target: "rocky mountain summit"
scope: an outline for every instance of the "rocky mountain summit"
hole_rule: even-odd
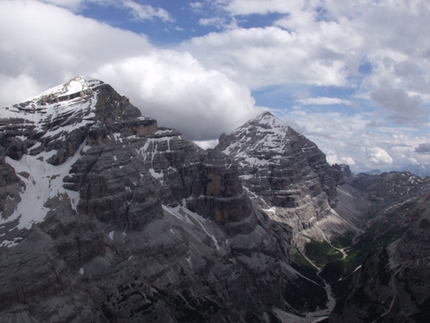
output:
[[[266,112],[249,121],[229,135],[221,135],[217,149],[232,157],[238,164],[243,185],[253,199],[273,220],[286,223],[294,229],[294,244],[302,249],[311,239],[319,241],[329,240],[334,236],[348,234],[354,231],[353,227],[333,210],[336,194],[336,186],[343,181],[342,176],[337,176],[338,170],[327,163],[326,158],[317,145],[295,131],[269,112]]]
[[[325,156],[316,145],[267,112],[249,121],[228,135],[221,135],[218,146],[204,151],[176,130],[159,126],[155,120],[144,116],[128,99],[103,82],[83,77],[77,77],[24,102],[0,110],[0,322],[315,322],[324,319],[336,322],[350,322],[350,314],[358,319],[388,321],[405,305],[401,317],[414,322],[425,319],[429,284],[423,270],[427,270],[429,252],[427,242],[427,180],[408,173],[369,175],[352,175],[347,166],[327,164]]]

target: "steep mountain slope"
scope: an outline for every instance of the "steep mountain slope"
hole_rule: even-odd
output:
[[[427,226],[428,218],[428,207],[430,178],[423,178],[407,172],[394,172],[375,175],[364,174],[352,175],[347,168],[343,167],[346,185],[339,185],[337,199],[342,200],[338,209],[339,214],[353,218],[359,214],[362,233],[355,237],[354,243],[344,250],[346,257],[329,261],[321,271],[320,276],[330,283],[337,299],[336,305],[330,316],[329,322],[427,322],[430,316],[427,297],[430,287],[430,283],[427,278],[428,266],[427,259],[430,255],[430,249],[427,242],[429,233]]]
[[[337,291],[338,299],[336,306],[330,316],[330,322],[428,322],[430,318],[430,281],[429,277],[430,263],[430,195],[428,192],[396,204],[381,212],[369,222],[368,227],[349,251],[351,259],[346,259],[345,270],[352,266],[357,267],[352,273],[341,280],[337,280],[333,285]],[[331,264],[331,276],[335,267]],[[328,269],[325,274],[330,274]]]
[[[266,112],[249,121],[237,129],[230,135],[223,134],[220,138],[217,148],[233,158],[239,165],[241,181],[250,194],[273,220],[286,223],[294,229],[294,244],[303,250],[306,244],[311,241],[330,241],[333,237],[341,235],[351,236],[356,228],[337,215],[330,204],[330,198],[334,204],[336,193],[336,186],[340,180],[341,176],[336,176],[336,169],[328,165],[325,156],[315,144],[289,127],[269,112]]]
[[[144,117],[128,100],[100,81],[78,77],[23,103],[1,109],[0,126],[0,209],[0,322],[251,322],[305,321],[305,313],[326,307],[327,297],[324,286],[292,269],[290,255],[293,234],[291,227],[283,222],[273,221],[253,203],[241,180],[241,168],[229,157],[216,150],[204,151],[175,130],[159,127],[154,119]],[[334,183],[323,179],[324,187],[330,195]],[[323,174],[315,173],[308,180],[324,178]],[[327,194],[317,187],[314,197]]]

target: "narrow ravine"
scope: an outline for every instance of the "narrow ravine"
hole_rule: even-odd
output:
[[[336,304],[336,300],[333,295],[331,287],[318,273],[318,275],[323,281],[324,282],[328,300],[326,304],[327,308],[319,311],[307,313],[306,316],[306,321],[304,322],[311,323],[319,322],[321,321],[328,318],[329,315],[334,308]]]
[[[322,268],[319,267],[314,263],[302,252],[303,257],[313,266],[318,270],[317,276],[324,282],[324,287],[326,291],[328,302],[327,300],[326,307],[328,308],[313,312],[307,313],[303,322],[310,323],[316,323],[328,318],[329,315],[333,309],[336,304],[336,300],[333,295],[331,287],[324,278],[320,275]]]

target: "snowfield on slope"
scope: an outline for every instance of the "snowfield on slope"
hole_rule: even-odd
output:
[[[18,205],[14,213],[6,219],[0,217],[0,225],[20,219],[16,229],[29,229],[33,224],[42,222],[50,209],[45,207],[46,202],[53,198],[58,198],[62,199],[68,197],[72,207],[75,211],[79,200],[79,193],[74,191],[66,190],[63,186],[63,177],[69,173],[71,167],[80,157],[81,152],[87,143],[83,143],[73,157],[71,157],[63,164],[58,166],[54,166],[44,161],[52,155],[55,151],[51,153],[42,153],[36,156],[24,155],[18,162],[6,156],[6,162],[12,166],[25,184],[25,188],[21,195],[21,201]]]

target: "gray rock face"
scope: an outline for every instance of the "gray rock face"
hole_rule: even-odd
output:
[[[5,219],[13,213],[13,210],[17,203],[20,201],[19,192],[23,184],[20,180],[15,171],[9,164],[5,163],[4,155],[2,159],[0,156],[0,211]]]
[[[23,104],[3,109],[0,122],[3,130],[0,144],[5,156],[0,160],[2,214],[0,221],[0,322],[256,322],[279,322],[282,312],[299,319],[305,313],[325,306],[327,299],[324,287],[303,276],[291,267],[290,252],[293,229],[284,223],[273,221],[253,203],[243,187],[240,168],[231,158],[216,150],[203,151],[175,130],[158,127],[155,120],[141,116],[139,111],[124,97],[102,82],[78,77]]]

